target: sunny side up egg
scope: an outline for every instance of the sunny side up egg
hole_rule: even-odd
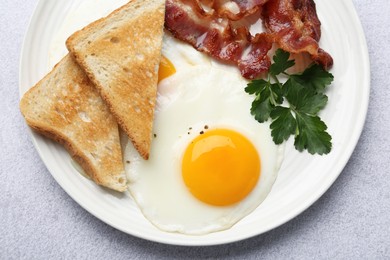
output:
[[[259,124],[250,113],[252,99],[244,90],[247,83],[236,69],[213,62],[209,58],[166,34],[164,41],[162,53],[164,57],[160,77],[165,76],[159,84],[154,126],[154,136],[149,160],[145,161],[138,154],[129,141],[125,148],[125,160],[130,162],[126,167],[130,192],[145,217],[158,228],[165,231],[198,235],[227,229],[258,207],[270,191],[275,180],[283,158],[283,146],[276,146],[272,141],[268,124]]]

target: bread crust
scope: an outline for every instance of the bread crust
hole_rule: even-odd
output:
[[[148,159],[152,138],[154,111],[157,93],[158,68],[161,57],[165,6],[165,0],[134,0],[116,10],[108,16],[92,23],[81,30],[74,33],[66,42],[67,48],[94,84],[114,115],[118,123],[128,136],[137,150],[144,159]]]
[[[68,54],[41,80],[37,84],[24,94],[20,103],[20,109],[28,125],[37,132],[63,145],[75,161],[79,163],[87,175],[98,184],[120,192],[125,191],[127,187],[119,136],[118,126],[114,118],[90,81],[83,71]]]

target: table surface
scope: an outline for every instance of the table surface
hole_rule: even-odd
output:
[[[87,212],[69,197],[51,176],[37,154],[33,145],[25,123],[19,111],[18,72],[22,41],[35,6],[39,0],[1,0],[0,5],[0,40],[1,44],[0,55],[0,98],[0,134],[1,145],[0,172],[0,259],[88,258],[101,259],[110,257],[136,259],[171,258],[237,258],[298,259],[314,258],[319,259],[343,259],[355,257],[366,259],[390,259],[390,107],[387,103],[390,99],[389,74],[390,58],[390,6],[387,0],[368,1],[364,0],[353,0],[366,35],[371,63],[371,85],[370,102],[366,122],[361,136],[356,148],[341,175],[326,193],[311,207],[289,222],[267,233],[242,241],[226,245],[207,247],[188,247],[170,246],[143,240],[123,233],[107,225]]]

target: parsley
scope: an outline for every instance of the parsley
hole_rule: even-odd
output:
[[[316,64],[312,64],[301,73],[297,74],[290,74],[286,72],[287,70],[295,65],[295,61],[290,59],[290,54],[278,48],[274,56],[267,79],[259,79],[251,81],[244,90],[255,97],[251,109],[251,113],[258,122],[262,123],[270,119],[272,120],[270,127],[273,140],[277,145],[289,139],[292,134],[295,137],[294,146],[299,151],[307,150],[310,154],[328,154],[332,148],[331,137],[326,131],[327,127],[317,114],[327,105],[328,98],[324,93],[326,89],[333,81],[333,75],[325,70],[320,66]],[[285,82],[281,83],[281,77],[288,77]]]

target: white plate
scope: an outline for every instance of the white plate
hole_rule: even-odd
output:
[[[73,166],[70,157],[63,148],[51,141],[33,133],[32,138],[37,150],[48,169],[59,184],[77,203],[101,220],[126,233],[149,240],[176,245],[208,245],[221,244],[241,240],[263,233],[280,225],[293,218],[315,202],[330,186],[342,171],[353,151],[358,140],[364,124],[369,98],[369,59],[364,34],[351,0],[316,0],[317,9],[322,25],[322,33],[321,46],[333,56],[335,65],[332,70],[335,80],[328,93],[329,99],[328,105],[321,115],[328,126],[333,139],[333,148],[331,153],[325,156],[316,156],[295,152],[291,141],[287,142],[285,158],[277,180],[269,196],[260,207],[229,230],[201,236],[188,236],[163,232],[154,227],[146,220],[128,195],[117,195],[99,187],[79,174]],[[61,28],[66,16],[80,5],[81,0],[40,0],[32,18],[23,46],[20,70],[20,91],[21,95],[25,92],[48,72],[48,51],[57,31]]]

